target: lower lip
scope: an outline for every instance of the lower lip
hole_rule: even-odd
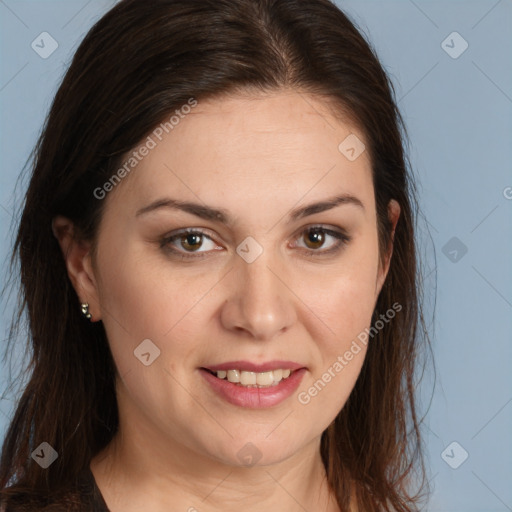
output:
[[[218,378],[204,369],[200,368],[200,373],[210,385],[214,391],[228,402],[237,406],[254,409],[259,409],[271,407],[277,405],[293,394],[298,387],[307,369],[302,368],[293,372],[289,377],[280,381],[278,385],[264,388],[250,388],[237,385],[226,380]]]

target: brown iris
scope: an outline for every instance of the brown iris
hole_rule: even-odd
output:
[[[180,238],[181,243],[184,249],[188,250],[195,251],[201,247],[202,243],[202,234],[189,233],[187,234],[183,234]]]
[[[306,230],[304,239],[308,247],[314,249],[318,248],[322,246],[325,240],[325,233],[320,229],[311,229],[307,231]]]

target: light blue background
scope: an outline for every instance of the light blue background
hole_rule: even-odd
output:
[[[410,159],[420,184],[421,207],[432,238],[422,229],[419,234],[424,260],[427,288],[433,288],[437,270],[437,289],[426,294],[430,305],[436,300],[435,325],[431,325],[437,372],[437,384],[423,431],[427,449],[429,476],[435,489],[428,510],[445,512],[500,511],[512,510],[512,345],[511,340],[512,314],[512,214],[512,176],[512,1],[414,1],[337,1],[369,37],[393,80],[411,140]],[[22,1],[0,0],[1,53],[0,68],[1,154],[0,191],[0,257],[3,262],[10,252],[12,216],[21,196],[13,194],[14,185],[39,132],[53,96],[74,51],[93,22],[115,3],[110,0]],[[7,367],[0,365],[0,439],[5,430],[14,400],[12,392],[6,391]],[[31,48],[32,41],[42,32],[50,32],[60,46],[48,59],[42,59]],[[440,455],[454,440],[470,454],[458,469],[452,469]],[[440,45],[455,30],[470,46],[456,59],[451,58]],[[467,247],[467,253],[454,264],[443,252],[446,243],[455,236]],[[12,303],[2,306],[0,318],[0,340],[6,338]],[[429,402],[432,380],[428,374],[421,393],[424,412]],[[455,461],[460,453],[458,448],[449,453]],[[460,49],[460,41],[454,40],[454,50]]]

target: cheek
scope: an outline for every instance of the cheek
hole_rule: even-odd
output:
[[[366,355],[368,341],[367,330],[370,326],[373,307],[374,280],[369,279],[365,284],[354,276],[340,276],[330,281],[325,293],[312,298],[315,303],[310,308],[321,312],[322,323],[329,328],[320,328],[314,333],[316,356],[310,374],[298,391],[297,400],[304,408],[304,414],[313,414],[319,427],[326,428],[345,405],[358,379]]]
[[[327,328],[323,334],[329,333],[329,352],[333,349],[340,349],[369,325],[376,301],[376,285],[378,262],[378,257],[376,241],[371,238],[360,244],[341,258],[339,262],[326,268],[324,272],[318,271],[309,275],[305,280],[308,284],[302,291],[302,296],[307,297],[307,304],[321,319]]]
[[[160,337],[166,334],[208,290],[215,281],[215,276],[208,273],[192,272],[184,266],[169,259],[155,247],[140,243],[127,241],[125,245],[104,244],[99,265],[101,269],[101,285],[100,301],[107,313],[107,322],[110,316],[127,330],[137,336],[146,336],[150,334]],[[127,234],[127,239],[135,237]]]
[[[343,362],[343,379],[354,382],[362,365],[366,351],[365,334],[370,326],[374,306],[375,286],[375,279],[351,274],[335,276],[325,285],[324,292],[313,295],[308,305],[318,314],[324,328],[319,328],[315,335],[316,345],[322,363],[321,367],[316,368],[316,372],[320,374],[332,368],[334,363],[346,354],[346,359],[350,364]],[[337,373],[342,372],[339,367]]]
[[[319,363],[312,369],[311,376],[301,389],[302,395],[298,396],[299,402],[305,405],[313,401],[320,415],[325,414],[327,418],[333,418],[344,405],[356,382],[365,358],[368,344],[371,340],[368,335],[376,299],[376,280],[378,264],[378,257],[376,239],[370,238],[360,245],[337,265],[309,282],[316,284],[309,287],[307,305],[322,321],[310,322],[310,330],[314,338]],[[305,287],[302,293],[306,293]]]
[[[184,380],[190,378],[190,372],[184,370],[193,365],[201,348],[195,340],[201,339],[200,334],[204,333],[205,311],[201,299],[213,285],[214,276],[197,276],[192,279],[185,273],[172,268],[171,264],[157,263],[146,256],[144,260],[134,252],[132,257],[127,250],[123,259],[112,259],[118,263],[103,274],[100,299],[102,305],[103,321],[117,370],[122,383],[120,397],[128,411],[134,405],[148,417],[168,428],[174,422],[169,411],[179,410],[184,414],[193,414],[194,406],[180,382],[187,388],[191,385]]]
[[[158,349],[151,349],[156,352],[160,351],[159,366],[164,359],[186,361],[187,355],[193,351],[193,334],[191,330],[200,328],[194,310],[202,298],[215,283],[215,276],[209,275],[191,277],[190,273],[180,272],[178,268],[158,257],[145,255],[140,251],[129,249],[114,251],[112,247],[105,246],[100,263],[101,273],[100,300],[103,320],[115,362],[121,376],[135,369],[140,370],[140,363],[134,353],[144,340],[150,340]],[[196,320],[191,326],[190,317]]]

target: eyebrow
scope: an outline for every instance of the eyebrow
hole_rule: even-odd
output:
[[[174,209],[181,210],[206,220],[216,221],[229,226],[233,225],[234,220],[226,209],[216,208],[197,203],[186,201],[182,201],[170,198],[163,198],[155,201],[137,211],[135,216],[137,217],[162,209]],[[356,197],[349,194],[343,194],[292,210],[288,215],[289,221],[297,220],[311,215],[329,210],[342,205],[352,205],[364,210],[364,204]]]

